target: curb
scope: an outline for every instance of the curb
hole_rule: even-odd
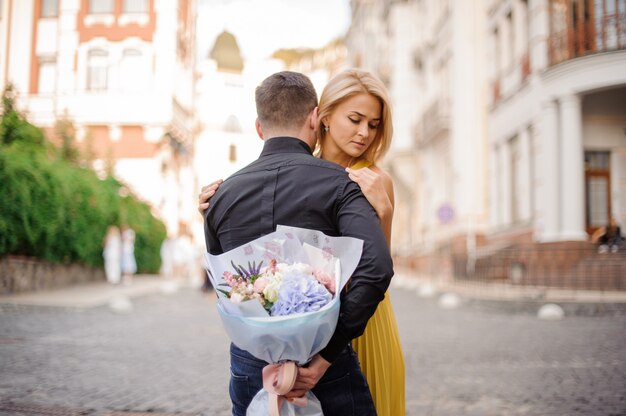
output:
[[[417,277],[406,271],[398,271],[392,281],[392,286],[415,291],[416,296],[427,300],[431,299],[438,302],[443,309],[452,309],[466,306],[488,312],[497,312],[515,314],[526,314],[537,315],[539,310],[546,304],[555,304],[562,308],[565,316],[626,316],[626,292],[608,292],[529,287],[517,287],[512,285],[475,283],[471,282],[463,283],[422,278]],[[458,297],[458,305],[454,305],[449,294]]]
[[[66,307],[83,309],[113,304],[122,301],[128,302],[130,299],[157,293],[174,293],[187,282],[170,279],[165,279],[157,275],[138,275],[133,278],[131,285],[114,285],[104,282],[77,285],[59,289],[0,296],[0,304]]]

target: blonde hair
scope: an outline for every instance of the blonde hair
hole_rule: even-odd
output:
[[[327,135],[322,121],[330,115],[340,103],[357,94],[366,93],[371,95],[379,100],[381,105],[381,120],[374,139],[371,144],[359,159],[365,159],[372,163],[376,162],[381,159],[389,148],[393,132],[392,119],[387,89],[381,80],[371,73],[360,69],[349,69],[340,73],[331,79],[322,92],[319,104],[319,116],[320,124],[317,131],[318,147],[316,153],[320,156],[322,147]]]

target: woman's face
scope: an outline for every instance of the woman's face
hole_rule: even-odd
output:
[[[382,108],[378,99],[368,93],[360,93],[349,98],[340,103],[329,116],[322,120],[325,126],[329,127],[322,151],[324,158],[341,164],[346,165],[363,154],[373,142],[380,124]]]

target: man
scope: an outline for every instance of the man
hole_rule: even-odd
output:
[[[360,262],[351,279],[349,290],[342,293],[340,316],[335,332],[329,343],[306,367],[300,368],[294,389],[286,397],[299,397],[309,388],[320,399],[325,416],[376,415],[369,389],[360,369],[356,355],[349,344],[352,339],[362,334],[367,322],[384,296],[393,273],[391,257],[378,218],[356,183],[352,182],[341,166],[313,157],[312,152],[316,142],[317,114],[317,96],[309,79],[302,74],[285,71],[273,75],[264,80],[256,90],[257,132],[265,142],[262,153],[257,160],[233,175],[221,184],[205,214],[205,235],[208,252],[220,254],[274,231],[279,224],[319,230],[329,235],[355,237],[364,241],[363,252]],[[233,405],[233,415],[244,415],[255,393],[262,388],[261,370],[266,364],[231,343],[231,369],[230,394]]]

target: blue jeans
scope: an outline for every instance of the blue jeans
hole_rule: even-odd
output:
[[[319,400],[325,416],[376,416],[376,412],[368,385],[361,371],[356,354],[349,345],[326,372],[312,391]],[[231,343],[230,351],[231,357],[231,375],[229,391],[233,407],[232,412],[233,416],[245,416],[246,410],[256,393],[263,388],[262,383],[262,369],[267,363],[258,359]]]

